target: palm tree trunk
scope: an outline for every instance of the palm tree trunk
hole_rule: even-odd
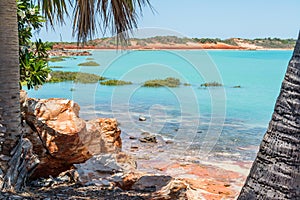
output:
[[[19,93],[19,66],[18,62],[19,58],[18,51],[18,43],[17,12],[16,4],[16,0],[9,0],[5,1],[1,1],[0,4],[1,9],[0,10],[0,46],[1,44],[0,53],[0,117],[1,123],[3,127],[1,128],[2,132],[0,136],[1,140],[1,144],[0,149],[1,154],[10,157],[10,153],[12,149],[16,144],[19,138],[20,134],[20,116]],[[1,164],[1,170],[6,171],[7,167],[7,163],[4,159],[0,160]]]
[[[7,190],[19,190],[24,185],[28,172],[34,165],[30,166],[34,157],[31,153],[32,146],[30,141],[22,138],[21,130],[20,105],[19,101],[20,97],[19,78],[18,32],[17,21],[17,13],[16,0],[1,0],[0,3],[0,69],[0,188]]]
[[[287,71],[284,78],[279,96],[277,100],[272,118],[267,131],[260,146],[256,159],[253,164],[245,184],[238,198],[239,200],[248,199],[300,199],[300,33],[292,57],[289,63]]]

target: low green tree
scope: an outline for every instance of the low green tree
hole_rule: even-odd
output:
[[[50,69],[47,61],[48,55],[47,51],[50,49],[50,45],[43,43],[40,38],[35,42],[30,42],[33,36],[33,32],[36,31],[42,27],[45,20],[39,13],[39,7],[35,5],[34,6],[30,0],[17,0],[17,4],[18,10],[17,9],[18,21],[19,45],[19,55],[20,77],[20,85],[27,85],[28,89],[36,88],[46,82],[47,78],[49,77]]]

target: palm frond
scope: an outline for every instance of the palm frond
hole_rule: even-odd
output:
[[[65,0],[37,0],[38,2],[38,4],[42,11],[42,13],[46,19],[50,24],[53,27],[55,21],[60,22],[58,23],[64,24],[64,17],[67,16],[68,16],[68,12],[66,2]],[[71,0],[68,0],[68,2],[71,6],[72,5]]]
[[[90,38],[96,33],[96,24],[98,23],[101,30],[105,32],[108,28],[111,30],[111,34],[117,34],[117,41],[126,41],[129,36],[128,31],[132,30],[133,28],[137,28],[137,24],[138,16],[142,14],[142,8],[146,6],[152,7],[149,0],[85,0],[77,0],[74,13],[75,13],[73,25],[73,35],[77,35],[78,42],[86,42]]]
[[[77,0],[75,6],[74,11],[73,32],[73,36],[76,35],[77,37],[77,41],[85,43],[87,39],[88,38],[92,38],[92,37],[95,33],[96,29],[95,22],[95,0]]]

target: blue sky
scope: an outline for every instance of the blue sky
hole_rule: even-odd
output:
[[[155,28],[163,30],[172,30],[179,33],[184,36],[190,37],[229,38],[233,37],[250,38],[278,37],[283,38],[296,38],[300,27],[300,0],[240,0],[187,0],[183,1],[175,0],[150,0],[153,6],[157,12],[153,14],[151,10],[147,8],[144,9],[143,17],[141,17],[138,24],[139,28]],[[40,31],[39,35],[43,40],[54,41],[60,41],[60,34],[64,41],[76,41],[72,36],[72,30],[70,20],[65,27],[55,26],[55,32],[48,28],[48,32],[44,29]],[[100,33],[97,37],[102,37]]]

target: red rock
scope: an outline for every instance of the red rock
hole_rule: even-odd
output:
[[[159,190],[160,191],[155,192],[153,200],[154,199],[158,200],[163,200],[180,199],[190,199],[192,198],[188,198],[187,192],[188,188],[188,186],[184,181],[178,180],[171,180],[168,184]]]
[[[122,177],[122,181],[120,182],[118,182],[117,186],[123,189],[124,190],[130,190],[132,188],[133,184],[137,182],[138,178],[139,180],[140,178],[143,174],[142,173],[134,172],[130,172],[126,174]]]
[[[38,157],[40,162],[31,178],[46,177],[50,175],[55,176],[64,171],[72,168],[73,164],[82,163],[91,158],[94,153],[120,152],[121,146],[120,130],[117,125],[117,121],[114,119],[98,119],[87,122],[80,118],[79,117],[79,105],[70,100],[54,98],[48,99],[42,99],[22,98],[22,99],[22,110],[23,116],[26,122],[24,129],[26,133],[26,137],[33,143],[33,151]]]
[[[113,153],[120,152],[122,147],[122,143],[120,135],[122,131],[118,128],[118,124],[116,119],[106,118],[100,118],[98,119],[92,120],[87,122],[87,127],[89,134],[91,132],[89,140],[91,140],[85,143],[89,143],[89,149],[93,154],[106,153]]]

